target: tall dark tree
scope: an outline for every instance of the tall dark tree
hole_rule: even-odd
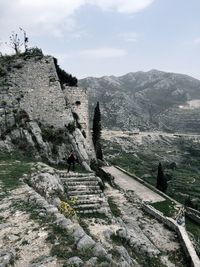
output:
[[[98,101],[94,111],[93,124],[93,128],[92,137],[95,150],[97,158],[98,159],[103,160],[102,150],[101,145],[101,114],[99,106],[99,102]]]
[[[162,166],[160,162],[158,166],[157,182],[156,188],[163,192],[166,192],[168,184],[167,185],[167,180],[163,172]]]

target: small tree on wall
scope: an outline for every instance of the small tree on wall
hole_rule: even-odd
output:
[[[101,114],[99,106],[99,102],[98,101],[94,111],[93,125],[93,129],[92,136],[94,146],[97,158],[98,159],[103,160],[103,156],[101,146]]]
[[[167,185],[167,180],[163,172],[162,166],[160,162],[158,166],[157,182],[156,188],[163,192],[166,192],[168,184]]]
[[[12,32],[11,36],[9,38],[9,42],[5,42],[5,44],[12,48],[13,49],[14,49],[16,55],[19,55],[21,53],[20,49],[23,45],[24,47],[24,52],[27,52],[28,48],[28,40],[29,40],[28,38],[25,30],[21,28],[19,28],[20,30],[23,34],[23,42],[21,39],[18,33]]]

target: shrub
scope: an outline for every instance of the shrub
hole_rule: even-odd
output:
[[[75,124],[73,121],[71,124],[70,122],[67,126],[67,128],[70,134],[72,134],[75,130],[76,129]]]
[[[72,75],[65,72],[65,70],[61,69],[57,62],[57,60],[58,59],[54,58],[54,61],[57,73],[62,87],[62,89],[64,84],[65,84],[69,86],[73,86],[77,87],[77,85],[78,81],[76,77],[72,76]]]
[[[44,56],[42,51],[43,50],[37,47],[33,47],[31,48],[26,50],[25,54],[24,52],[25,58],[33,57],[37,57],[42,58]]]
[[[62,130],[57,130],[53,128],[49,127],[42,127],[42,136],[43,140],[48,141],[46,142],[51,142],[58,145],[59,144],[61,144],[64,140],[64,136],[63,136],[64,134]]]
[[[61,202],[59,208],[60,213],[61,213],[66,217],[72,217],[76,215],[76,213],[74,209],[70,206],[71,205],[66,202],[62,201]]]

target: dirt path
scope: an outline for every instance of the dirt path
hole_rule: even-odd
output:
[[[112,166],[108,167],[104,167],[103,169],[107,172],[111,174],[115,179],[115,183],[121,188],[125,190],[132,190],[142,201],[151,202],[158,202],[166,200],[161,196],[145,186],[140,183],[133,178],[124,173],[116,168]]]

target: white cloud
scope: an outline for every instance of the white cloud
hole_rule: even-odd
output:
[[[135,13],[140,11],[147,7],[155,1],[153,0],[86,0],[87,2],[91,4],[96,5],[101,8],[105,10],[107,9],[114,10],[115,10],[122,13]]]
[[[0,25],[4,25],[0,30],[0,34],[1,38],[6,38],[12,30],[17,31],[18,27],[22,27],[26,29],[32,35],[52,35],[56,37],[61,37],[65,31],[75,31],[77,27],[76,23],[73,17],[74,13],[82,6],[89,4],[90,5],[94,5],[104,10],[111,10],[124,13],[133,13],[138,12],[147,7],[155,0],[11,0],[8,1],[4,0],[0,0]]]
[[[14,0],[12,2],[7,0],[7,4],[3,3],[4,4],[0,3],[0,25],[5,25],[5,27],[1,27],[1,36],[6,37],[10,31],[14,30],[20,26],[24,28],[29,32],[34,35],[54,35],[57,37],[61,36],[64,31],[69,31],[74,29],[76,25],[74,20],[72,16],[77,9],[82,5],[85,4],[85,0],[28,0]]]
[[[87,49],[80,52],[80,55],[85,56],[91,58],[116,58],[125,56],[127,53],[127,51],[122,49],[116,48],[99,48],[95,49]]]

